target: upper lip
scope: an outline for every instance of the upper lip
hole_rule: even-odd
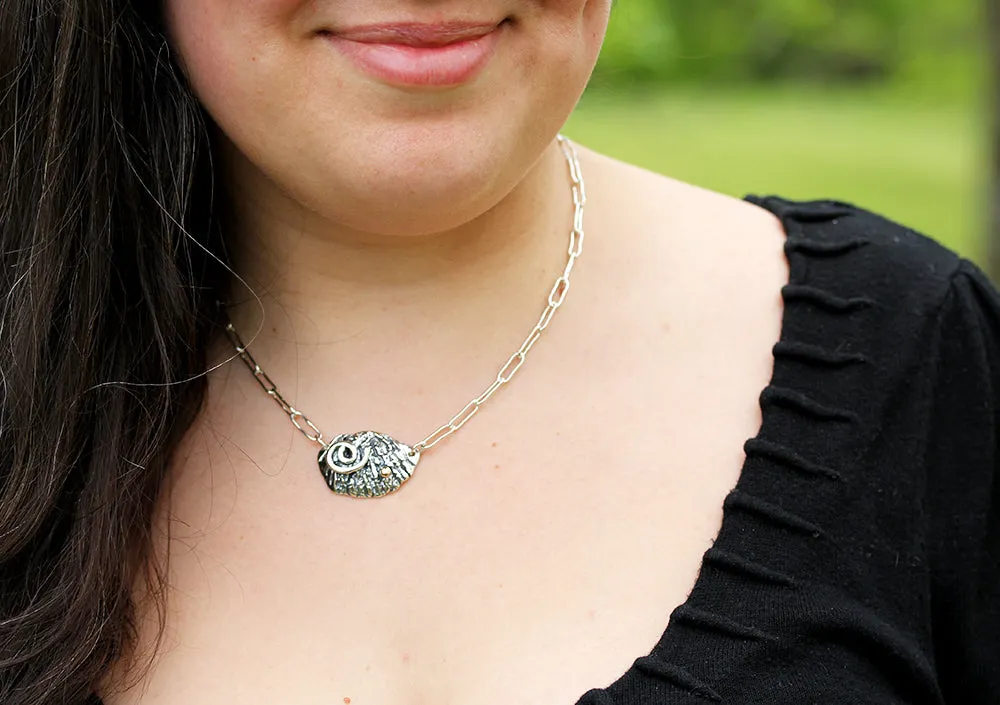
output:
[[[501,24],[497,22],[477,22],[451,21],[434,23],[404,22],[351,26],[330,30],[331,34],[350,41],[368,43],[404,45],[416,47],[437,47],[480,38],[495,30]]]

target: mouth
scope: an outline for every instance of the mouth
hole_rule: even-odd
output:
[[[477,77],[491,60],[510,19],[499,22],[394,23],[346,27],[333,30],[322,30],[319,34],[341,53],[349,58],[364,73],[380,82],[403,87],[425,86],[432,87],[453,87],[468,83]]]
[[[421,48],[438,48],[451,44],[474,40],[483,37],[509,21],[505,19],[501,22],[482,23],[457,21],[432,24],[428,23],[394,23],[349,27],[329,32],[343,39],[360,43],[397,45]]]

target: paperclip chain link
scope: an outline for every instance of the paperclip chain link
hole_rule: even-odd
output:
[[[584,241],[584,208],[587,200],[585,184],[576,147],[565,136],[558,135],[558,144],[569,166],[574,212],[568,251],[568,260],[562,273],[555,281],[547,299],[547,304],[535,326],[520,346],[500,369],[494,381],[477,397],[471,401],[446,423],[412,446],[413,452],[418,453],[430,449],[462,428],[497,391],[510,382],[524,363],[529,352],[549,325],[555,313],[563,303],[570,287],[570,278],[576,261],[582,253]],[[231,321],[225,329],[239,356],[250,370],[258,383],[289,417],[294,426],[308,439],[321,445],[326,445],[323,434],[313,422],[284,398],[274,383],[250,354]]]

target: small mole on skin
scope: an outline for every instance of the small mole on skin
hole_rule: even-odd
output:
[[[496,441],[492,442],[491,447],[496,447],[497,445]]]
[[[500,469],[500,465],[498,463],[496,466],[495,464],[495,469]]]

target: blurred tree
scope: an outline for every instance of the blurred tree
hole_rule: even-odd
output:
[[[597,76],[597,82],[670,80],[735,81],[799,78],[818,80],[855,80],[890,77],[924,56],[923,67],[931,69],[945,55],[969,49],[977,27],[976,0],[748,0],[629,0],[616,5]]]
[[[601,56],[601,73],[616,80],[625,77],[630,79],[651,80],[664,76],[667,59],[674,45],[673,28],[668,22],[661,4],[642,0],[626,0],[626,4],[615,4],[613,20],[609,26]]]

